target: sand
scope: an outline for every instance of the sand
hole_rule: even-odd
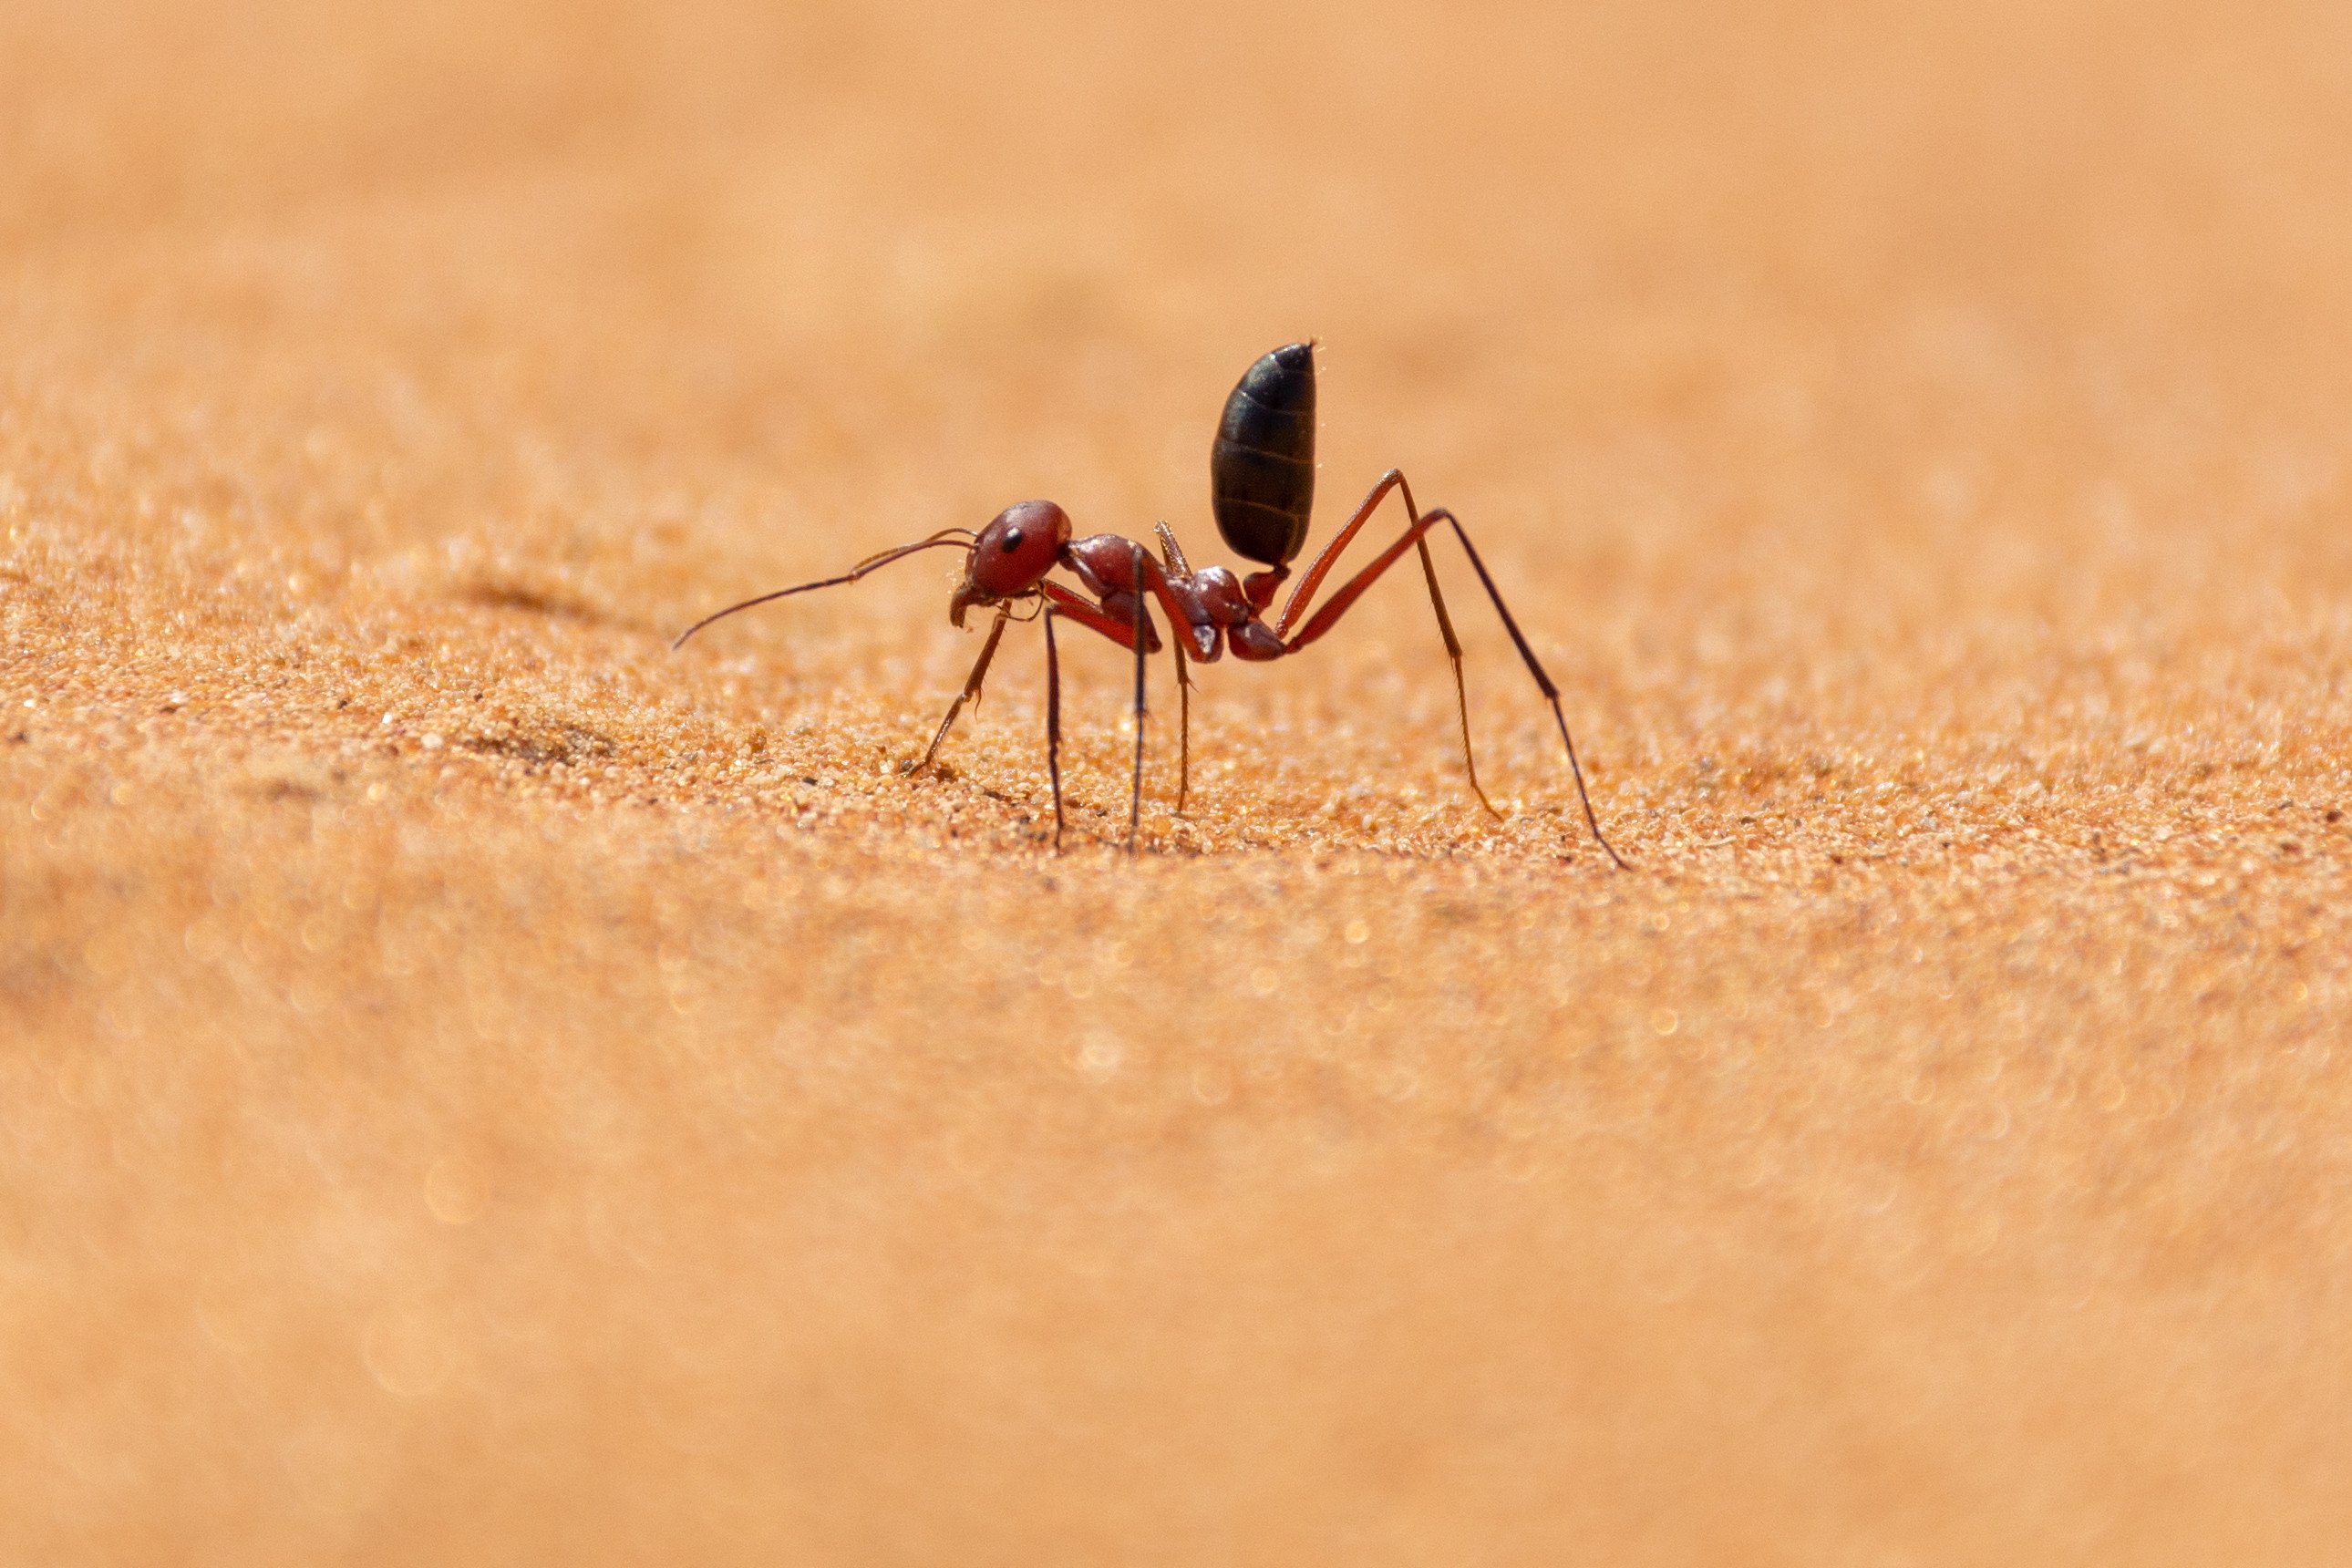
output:
[[[2318,1563],[2352,1531],[2352,963],[2348,963],[2352,389],[2351,27],[2341,6],[1952,5],[836,7],[782,17],[700,5],[30,5],[0,15],[0,1559],[28,1563]],[[1050,850],[1038,628],[1018,627],[935,776],[906,777],[978,647],[946,626],[947,555],[665,643],[700,613],[1032,496],[1217,561],[1204,460],[1219,402],[1251,357],[1309,333],[1322,341],[1320,539],[1389,464],[1465,520],[1561,688],[1623,875],[1586,839],[1547,715],[1454,547],[1442,548],[1495,823],[1463,784],[1443,651],[1409,568],[1298,660],[1200,671],[1188,815],[1174,816],[1174,701],[1156,668],[1140,854],[1124,856],[1127,668],[1107,643],[1067,647],[1069,842]]]

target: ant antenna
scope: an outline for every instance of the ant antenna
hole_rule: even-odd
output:
[[[729,606],[706,616],[686,629],[669,646],[674,652],[690,637],[715,622],[735,613],[788,596],[831,586],[847,584],[885,565],[922,550],[960,543],[954,536],[961,535],[967,540],[976,537],[971,529],[949,527],[913,543],[889,549],[865,559],[845,574],[768,593]]]

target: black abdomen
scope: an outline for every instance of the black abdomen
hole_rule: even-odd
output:
[[[1314,361],[1311,342],[1295,342],[1266,353],[1246,371],[1227,399],[1212,455],[1213,509],[1216,524],[1228,547],[1246,559],[1271,566],[1285,565],[1299,552],[1307,536],[1312,504],[1316,418]]]

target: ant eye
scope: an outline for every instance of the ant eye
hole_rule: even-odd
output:
[[[1020,529],[1014,528],[1007,531],[1003,538],[1002,548],[1005,553],[1011,553],[1018,550],[1024,542],[1024,536]]]

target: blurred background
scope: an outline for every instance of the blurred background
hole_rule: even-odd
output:
[[[1250,10],[729,6],[88,7],[10,6],[5,160],[16,383],[100,453],[165,445],[237,490],[289,485],[240,458],[308,442],[293,505],[343,511],[322,557],[457,543],[581,574],[667,625],[712,596],[641,574],[663,527],[730,507],[757,526],[695,531],[725,585],[799,574],[1034,493],[1056,496],[1089,528],[1201,527],[1203,431],[1236,371],[1265,345],[1312,334],[1324,341],[1326,506],[1394,462],[1501,538],[1517,570],[1601,583],[1574,631],[1631,651],[1637,605],[1701,605],[1742,651],[1788,658],[1822,623],[1872,641],[1918,637],[1956,588],[2029,621],[2161,615],[2174,597],[2268,601],[2344,564],[2277,549],[2278,528],[2334,493],[2344,328],[2342,22],[2331,7],[1913,6],[1894,16],[1821,5]],[[593,492],[647,462],[668,482],[661,515],[602,515]],[[537,531],[551,508],[570,511],[570,550]],[[2000,659],[2016,626],[1965,656]]]
[[[2352,13],[2339,5],[1349,5],[9,4],[0,20],[0,1556],[21,1561],[2322,1562],[2350,1528],[2344,1027],[2352,315]],[[1224,558],[1206,517],[1206,447],[1225,390],[1258,353],[1321,340],[1320,538],[1387,466],[1465,518],[1565,692],[1603,820],[1641,874],[1610,879],[1580,833],[1542,711],[1450,554],[1493,824],[1460,785],[1450,687],[1416,587],[1383,588],[1308,660],[1201,676],[1192,816],[1173,817],[1161,698],[1144,860],[1120,861],[1123,672],[1107,646],[1073,654],[1075,854],[1045,861],[1038,649],[1016,639],[935,782],[900,782],[974,651],[946,628],[940,556],[665,652],[665,637],[713,606],[1042,494],[1093,531],[1173,523],[1197,562]]]

